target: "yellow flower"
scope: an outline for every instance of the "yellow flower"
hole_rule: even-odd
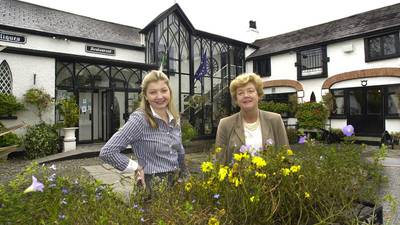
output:
[[[222,149],[221,147],[217,147],[215,150],[215,153],[219,153],[223,150]]]
[[[251,196],[250,198],[250,202],[254,202],[255,198],[255,196]]]
[[[214,217],[211,217],[208,222],[208,225],[219,225],[220,223],[218,219]]]
[[[290,149],[287,150],[287,155],[290,156],[292,156],[294,154],[292,150]]]
[[[306,199],[310,198],[310,194],[307,192],[304,193]]]
[[[255,176],[261,178],[265,178],[268,176],[264,173],[261,173],[257,172],[256,171]]]
[[[286,168],[282,168],[281,170],[283,175],[286,176],[288,176],[290,173],[290,169]]]
[[[220,168],[218,173],[219,175],[219,180],[222,181],[224,180],[228,173],[228,168],[229,167],[225,166]]]
[[[300,165],[294,166],[295,165],[291,166],[290,171],[293,173],[295,173],[299,171],[301,167]]]
[[[281,156],[281,161],[284,161],[285,160],[285,156]]]
[[[242,179],[241,178],[233,177],[233,178],[229,180],[229,181],[235,185],[235,187],[237,187],[242,183]]]
[[[203,162],[201,166],[201,170],[204,172],[209,172],[214,169],[213,163],[208,161],[204,162]]]
[[[256,165],[257,168],[261,168],[265,166],[266,166],[267,163],[266,162],[263,158],[256,156],[254,158],[253,156],[252,163]]]
[[[190,183],[186,183],[185,185],[185,189],[188,193],[191,189],[192,187],[192,184]]]
[[[249,158],[249,154],[247,153],[238,153],[240,154],[235,153],[233,156],[233,157],[235,161],[241,161],[243,159],[247,159]]]

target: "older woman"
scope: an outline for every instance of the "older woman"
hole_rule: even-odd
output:
[[[218,128],[216,138],[216,147],[220,147],[223,149],[217,156],[220,163],[225,164],[231,162],[233,153],[238,152],[241,146],[246,145],[250,147],[254,151],[258,151],[262,149],[267,145],[272,145],[279,146],[288,145],[288,140],[283,122],[280,115],[275,113],[259,110],[258,105],[259,101],[263,95],[263,84],[261,78],[257,75],[253,73],[248,73],[237,76],[230,84],[230,93],[235,102],[240,108],[240,112],[228,117],[221,119]]]

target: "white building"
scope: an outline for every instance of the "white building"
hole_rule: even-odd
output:
[[[356,135],[380,136],[384,130],[393,131],[400,131],[400,44],[399,40],[400,22],[400,3],[322,24],[275,36],[256,40],[253,44],[258,47],[246,57],[246,71],[253,71],[263,75],[265,91],[268,100],[287,101],[290,94],[296,94],[300,102],[310,101],[311,96],[315,95],[316,101],[320,101],[323,95],[330,91],[335,97],[335,108],[330,120],[332,128],[341,128],[347,124],[352,124],[355,128]]]

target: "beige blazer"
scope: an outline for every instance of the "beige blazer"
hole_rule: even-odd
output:
[[[242,119],[240,112],[231,116],[221,119],[219,123],[216,137],[216,141],[215,146],[223,149],[217,156],[218,161],[223,164],[231,162],[233,154],[239,151],[240,147],[245,144],[245,140],[244,129]],[[260,114],[259,117],[261,126],[262,136],[263,140],[262,141],[264,147],[267,143],[267,139],[271,139],[273,144],[277,147],[285,145],[289,146],[288,138],[286,132],[285,127],[281,118],[280,114],[259,110]]]

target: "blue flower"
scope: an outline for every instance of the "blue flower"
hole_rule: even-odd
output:
[[[304,144],[306,141],[306,136],[304,135],[305,136],[301,136],[299,139],[298,143],[300,144]]]
[[[215,199],[219,199],[220,195],[221,194],[214,194],[213,197]]]
[[[68,189],[66,188],[62,188],[63,195],[64,194],[68,194]]]
[[[353,135],[354,133],[354,127],[352,125],[348,125],[344,127],[343,127],[342,131],[344,135],[348,137]]]
[[[38,182],[36,177],[32,176],[32,182],[31,186],[30,186],[23,192],[26,193],[30,192],[34,192],[38,191],[43,192],[44,185],[42,184],[44,183]]]
[[[49,168],[53,170],[56,170],[57,169],[55,164],[52,164]]]
[[[64,214],[60,214],[59,217],[60,220],[64,220],[65,219],[65,215]]]

